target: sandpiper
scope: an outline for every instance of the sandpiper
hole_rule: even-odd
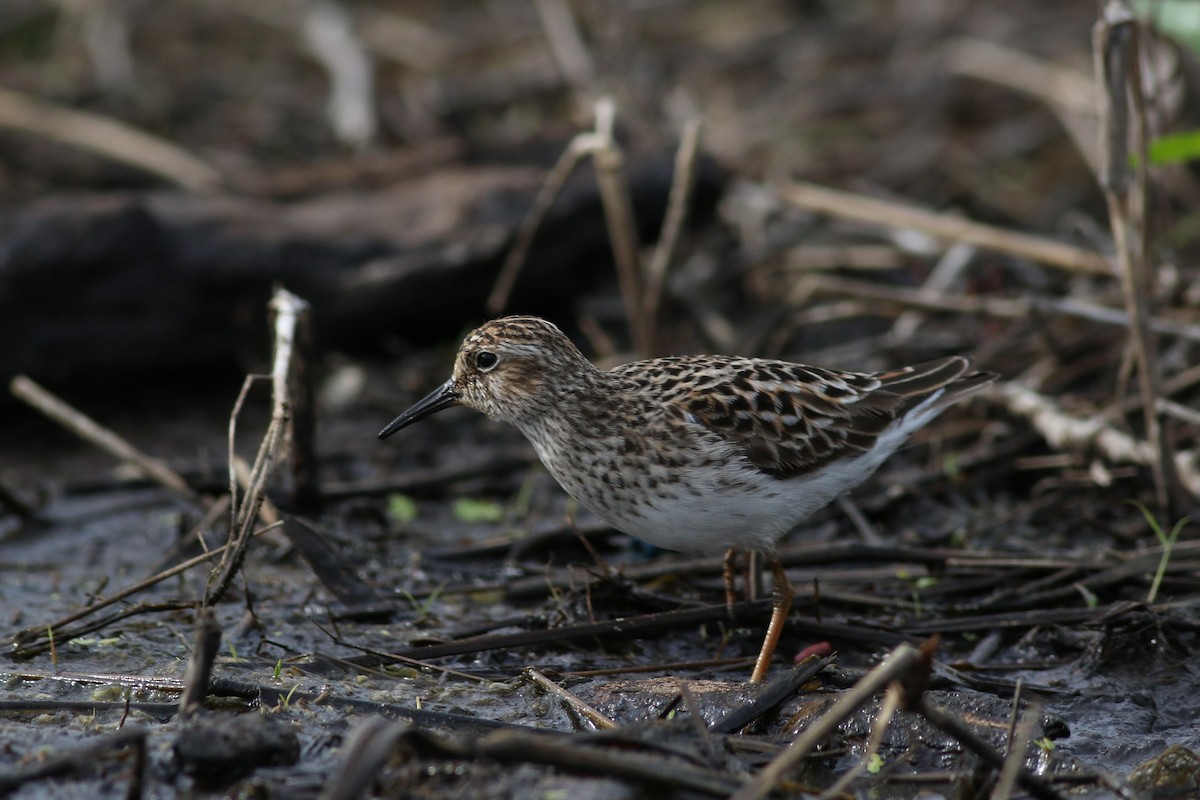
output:
[[[793,589],[773,549],[777,540],[807,516],[865,480],[912,434],[953,403],[985,388],[996,375],[971,371],[968,357],[951,356],[896,370],[872,373],[843,372],[775,360],[701,355],[659,358],[634,362],[606,371],[595,367],[553,323],[533,316],[510,316],[488,322],[467,336],[457,353],[452,377],[381,430],[380,439],[443,409],[460,404],[517,427],[533,445],[541,460],[565,491],[618,530],[667,549],[697,553],[726,553],[726,564],[737,550],[763,551],[774,575],[774,610],[750,681],[764,679],[792,602]]]

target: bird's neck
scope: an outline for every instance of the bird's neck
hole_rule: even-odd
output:
[[[569,380],[557,380],[547,389],[544,401],[536,411],[513,421],[516,426],[537,448],[540,453],[563,441],[580,440],[600,435],[608,428],[612,415],[611,400],[621,396],[616,379],[609,373],[601,370],[588,363],[586,367],[571,375]]]

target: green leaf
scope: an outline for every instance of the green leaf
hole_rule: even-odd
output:
[[[503,508],[497,503],[491,500],[470,498],[459,498],[453,502],[452,510],[456,518],[466,523],[499,522],[503,517]]]
[[[872,753],[868,760],[866,768],[868,773],[873,774],[878,774],[882,769],[884,765],[884,759],[877,753]]]
[[[405,524],[414,520],[418,514],[416,502],[409,496],[399,493],[393,493],[388,496],[387,514],[394,521],[400,524]]]
[[[1194,130],[1164,135],[1155,139],[1149,145],[1149,159],[1152,164],[1162,165],[1183,163],[1200,159],[1200,130]]]

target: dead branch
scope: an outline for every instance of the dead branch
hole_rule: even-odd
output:
[[[148,478],[193,504],[201,505],[201,500],[181,476],[164,463],[147,455],[111,430],[100,425],[90,418],[53,395],[28,377],[19,374],[9,383],[12,394],[86,441],[111,455],[121,462],[133,465]]]
[[[309,304],[286,290],[278,289],[271,301],[270,308],[275,317],[275,339],[272,372],[272,408],[271,419],[250,472],[245,493],[239,501],[236,462],[234,451],[237,414],[252,378],[248,378],[230,419],[229,454],[231,513],[230,545],[210,577],[204,605],[209,606],[218,602],[243,562],[254,525],[265,500],[267,483],[282,452],[290,419],[292,401],[289,390],[289,375],[292,364],[297,323]]]
[[[619,283],[635,349],[646,354],[649,338],[642,309],[642,270],[639,256],[637,231],[626,174],[624,153],[614,137],[615,105],[611,98],[603,98],[595,103],[595,130],[576,135],[547,177],[528,215],[522,224],[512,248],[501,269],[487,303],[489,312],[496,315],[503,310],[535,234],[572,171],[581,159],[590,155],[593,160]]]
[[[112,119],[90,113],[72,110],[10,90],[0,88],[0,127],[8,127],[34,134],[150,172],[170,182],[194,191],[214,191],[224,180],[218,171],[195,156],[162,139]]]
[[[1101,126],[1100,146],[1102,155],[1100,182],[1106,199],[1127,312],[1130,320],[1130,345],[1136,357],[1144,423],[1153,458],[1148,459],[1153,473],[1159,511],[1170,516],[1179,489],[1169,442],[1160,423],[1156,401],[1162,394],[1156,342],[1150,327],[1152,280],[1148,258],[1145,107],[1141,87],[1138,22],[1123,1],[1109,0],[1093,30],[1093,50]],[[1135,175],[1130,174],[1130,152],[1138,157]]]
[[[651,356],[659,354],[660,347],[656,320],[668,271],[687,217],[694,189],[696,163],[699,147],[701,126],[699,119],[691,119],[685,127],[676,157],[672,185],[660,238],[646,269],[646,277],[640,312],[644,320],[643,324],[651,339],[646,343],[648,350],[642,355]]]
[[[1056,115],[1084,160],[1097,172],[1100,158],[1096,144],[1096,109],[1090,98],[1094,96],[1095,86],[1092,77],[1067,66],[1059,64],[979,38],[960,38],[947,43],[944,50],[948,69],[961,75],[1003,86],[1039,99]]]
[[[614,729],[618,727],[617,723],[589,704],[557,684],[536,668],[528,667],[524,672],[537,686],[557,697],[600,729]]]
[[[917,229],[949,241],[960,241],[1074,272],[1111,276],[1113,271],[1107,259],[1098,254],[1046,238],[1007,230],[945,214],[936,213],[905,204],[877,199],[803,182],[794,182],[779,188],[779,195],[794,205],[814,211],[889,227]]]
[[[301,27],[304,40],[311,54],[322,66],[328,75],[330,88],[326,104],[326,111],[330,126],[339,141],[362,149],[374,142],[378,133],[373,66],[347,9],[335,2],[313,2],[305,4]]]
[[[198,611],[192,650],[185,673],[178,708],[181,717],[187,718],[192,716],[203,707],[212,673],[214,662],[219,650],[221,638],[221,630],[210,609],[204,607]]]
[[[1138,440],[1113,426],[1103,418],[1096,417],[1080,418],[1067,413],[1051,398],[1014,383],[1000,383],[981,395],[985,400],[999,402],[1011,413],[1024,418],[1056,449],[1071,451],[1096,451],[1111,462],[1149,465],[1155,457],[1155,449],[1147,442]],[[1197,464],[1197,454],[1192,451],[1179,451],[1174,454],[1173,464],[1183,485],[1193,497],[1200,497],[1200,468]]]

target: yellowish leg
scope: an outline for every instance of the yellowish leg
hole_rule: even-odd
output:
[[[736,559],[738,552],[737,548],[730,547],[725,552],[723,562],[723,575],[726,603],[728,611],[732,612],[733,607],[735,600],[735,588],[734,583],[735,577]]]
[[[789,614],[794,596],[794,589],[779,560],[774,554],[768,556],[774,579],[773,610],[763,645],[750,680],[752,682],[761,682],[767,674],[784,625]]]

